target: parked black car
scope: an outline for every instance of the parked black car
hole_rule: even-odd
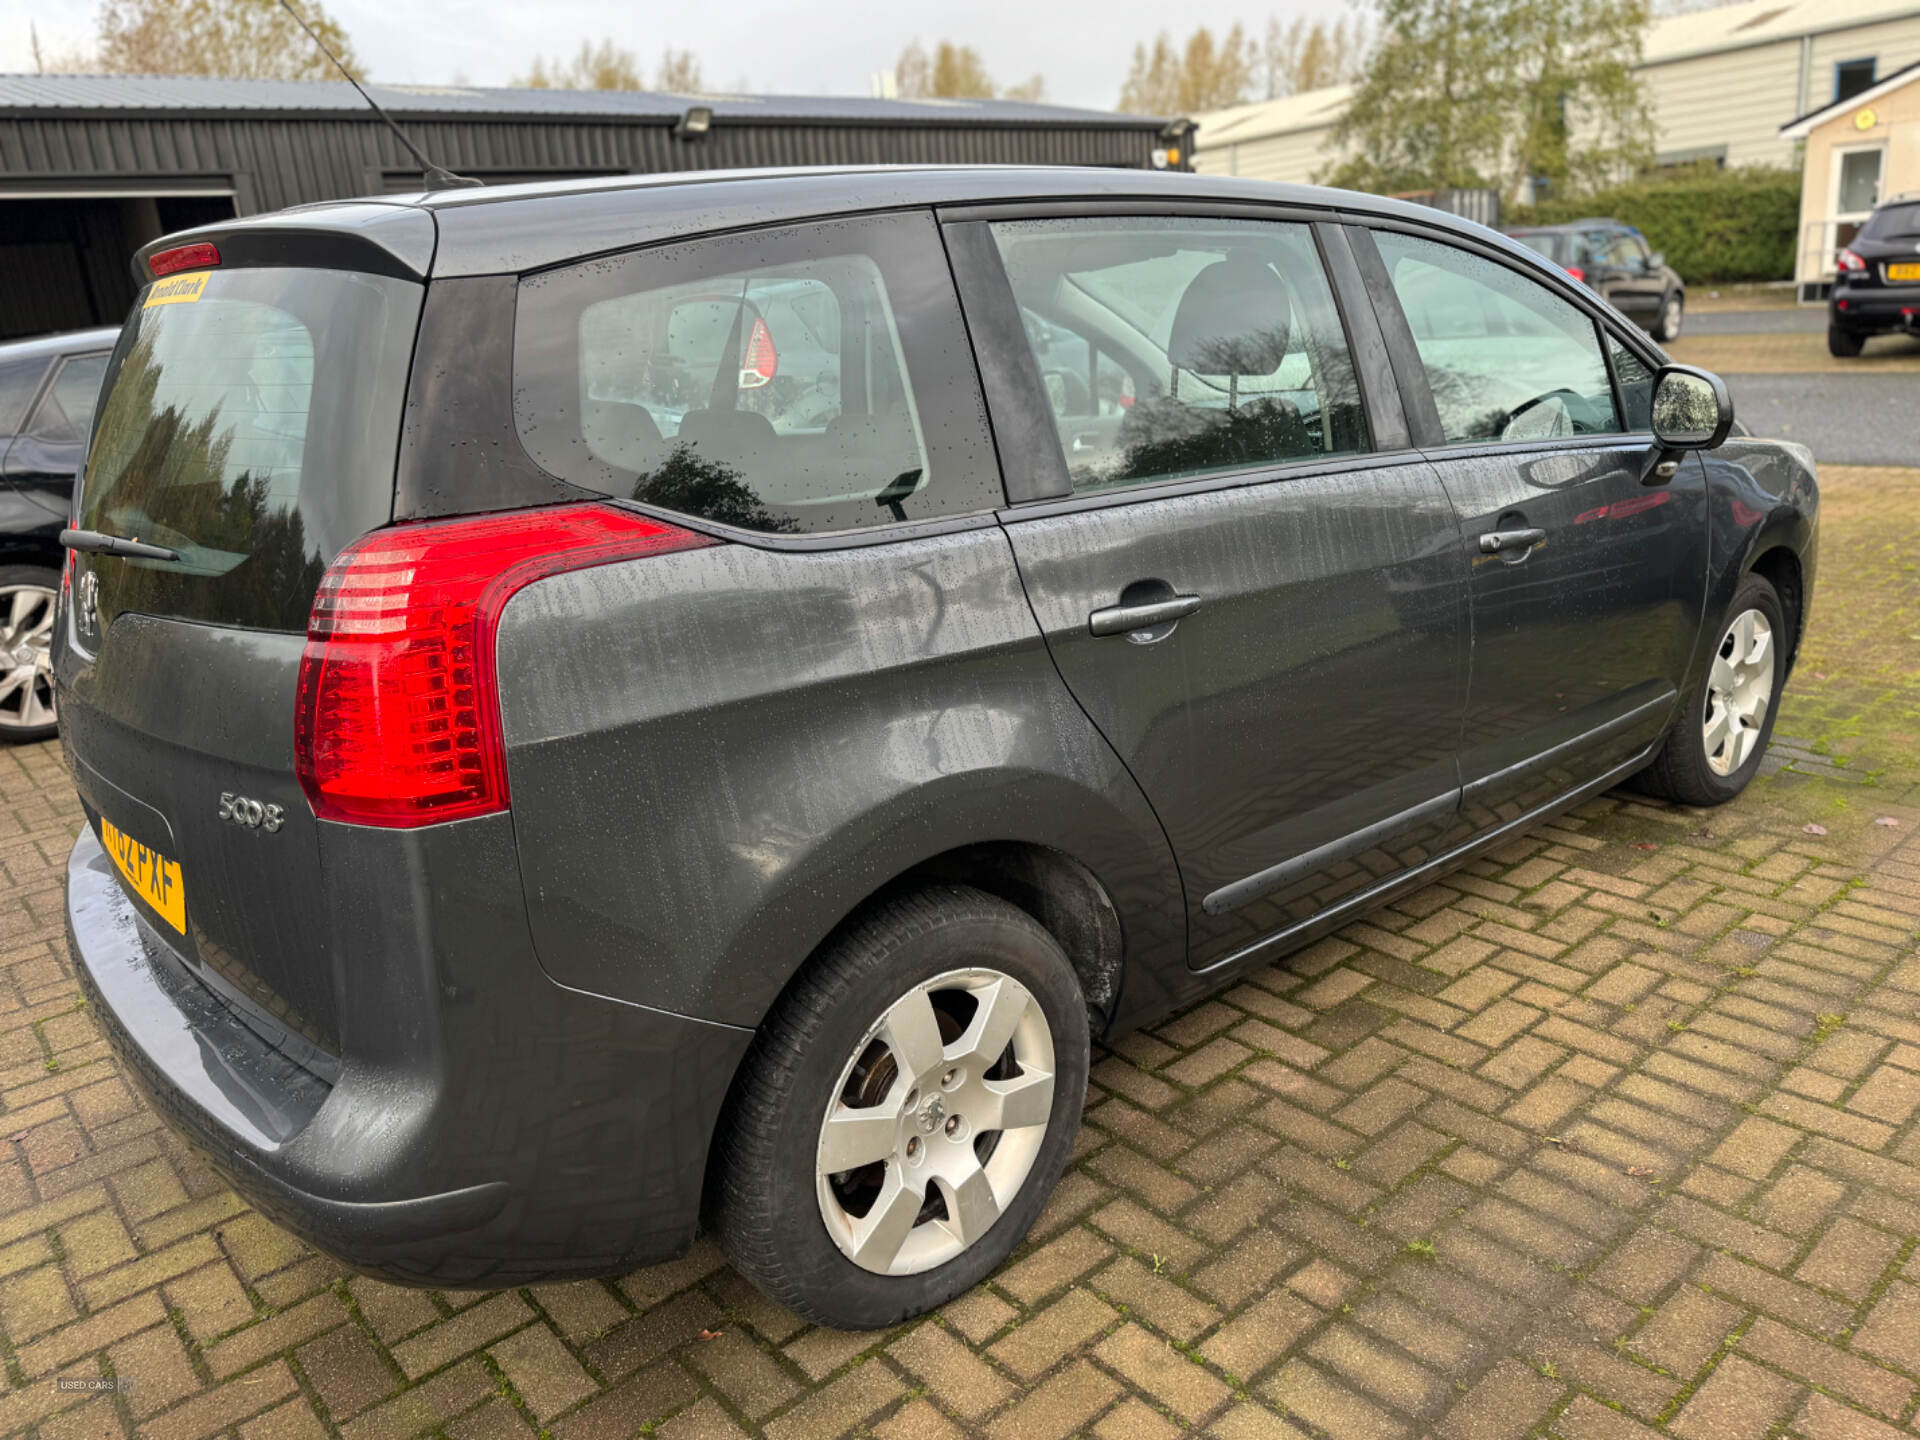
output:
[[[1834,357],[1857,357],[1871,335],[1889,333],[1920,335],[1920,194],[1897,196],[1877,207],[1846,247],[1837,253],[1836,281],[1829,298],[1828,348]]]
[[[115,351],[78,504],[74,585],[53,654],[67,754],[88,818],[68,865],[69,938],[97,1018],[160,1108],[261,1210],[352,1266],[405,1283],[469,1287],[620,1271],[681,1252],[704,1217],[746,1276],[807,1317],[877,1327],[940,1303],[986,1277],[1027,1232],[1072,1150],[1092,1045],[1162,1017],[1604,788],[1629,780],[1696,805],[1734,797],[1760,765],[1815,582],[1816,484],[1803,447],[1734,437],[1725,387],[1662,356],[1588,289],[1497,234],[1427,208],[1340,192],[1151,173],[1003,168],[761,173],[486,189],[304,209],[172,236],[137,257],[151,274]],[[776,295],[832,353],[790,391],[756,383],[757,296]],[[724,339],[686,303],[734,305]]]
[[[1665,263],[1664,255],[1650,250],[1640,230],[1609,219],[1587,219],[1560,225],[1512,229],[1505,233],[1561,266],[1571,276],[1599,293],[1620,312],[1664,344],[1679,338],[1684,324],[1685,292],[1680,275]]]
[[[53,684],[49,658],[64,555],[58,536],[68,517],[74,476],[78,470],[101,381],[119,330],[103,328],[0,345],[0,740],[43,740],[55,731]]]

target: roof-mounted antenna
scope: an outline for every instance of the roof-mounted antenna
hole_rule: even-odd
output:
[[[424,187],[428,191],[481,186],[484,182],[475,178],[458,175],[432,162],[373,98],[288,0],[279,0],[280,4],[393,133],[405,149],[422,166]]]

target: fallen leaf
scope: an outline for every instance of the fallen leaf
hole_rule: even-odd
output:
[[[702,1328],[698,1335],[698,1339],[703,1342],[709,1342],[719,1338],[723,1332],[716,1330],[711,1330]]]
[[[23,1130],[10,1136],[10,1139],[15,1142],[23,1141],[27,1136],[29,1131]]]
[[[1900,823],[1897,818],[1884,816],[1876,818],[1874,823],[1878,826],[1889,827],[1897,827]]]
[[[1822,836],[1828,833],[1827,828],[1815,823],[1809,823],[1803,827],[1803,833],[1818,836]]]
[[[1656,844],[1647,842],[1633,842],[1632,848],[1644,851],[1657,851],[1660,847]]]
[[[1633,1177],[1643,1177],[1653,1175],[1654,1171],[1652,1167],[1640,1166],[1629,1166],[1626,1171],[1627,1175]]]
[[[1542,1137],[1546,1143],[1562,1148],[1566,1148],[1567,1142],[1559,1137],[1551,1136]]]
[[[1828,677],[1823,673],[1815,671],[1813,674],[1814,679],[1822,681],[1826,680]]]

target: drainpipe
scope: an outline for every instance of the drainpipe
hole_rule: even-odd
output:
[[[1795,112],[1796,116],[1806,114],[1811,108],[1813,48],[1813,38],[1810,34],[1801,36],[1798,85],[1798,97]]]

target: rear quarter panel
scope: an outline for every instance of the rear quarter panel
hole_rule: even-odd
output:
[[[915,864],[964,844],[1012,840],[1050,846],[1078,859],[1102,882],[1120,915],[1130,977],[1185,965],[1182,893],[1170,849],[1143,795],[1059,681],[1027,604],[1004,532],[993,527],[842,550],[781,551],[731,544],[557,576],[523,589],[503,612],[497,650],[516,836],[534,940],[544,968],[561,984],[710,1020],[755,1025],[808,954],[865,898]]]
[[[1781,547],[1791,551],[1798,563],[1800,575],[1800,627],[1794,638],[1796,650],[1811,613],[1818,558],[1819,492],[1812,452],[1793,442],[1736,436],[1700,458],[1708,477],[1710,525],[1708,594],[1698,665],[1704,665],[1721,636],[1724,616],[1741,579],[1765,552]]]

